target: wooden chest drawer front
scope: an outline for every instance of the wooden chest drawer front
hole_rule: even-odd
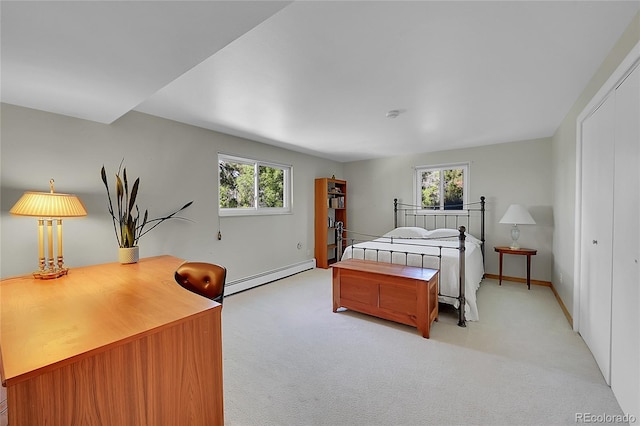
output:
[[[344,301],[349,301],[361,303],[371,306],[376,307],[378,306],[378,289],[377,280],[371,278],[373,276],[363,276],[355,272],[345,270],[341,272],[340,284],[340,299]]]
[[[402,285],[381,281],[379,285],[379,302],[378,306],[383,309],[406,315],[413,318],[413,322],[415,325],[415,318],[417,311],[417,296],[415,283],[411,283],[414,285]]]
[[[416,326],[417,304],[416,282],[411,280],[375,274],[365,274],[346,270],[341,272],[341,280],[340,297],[345,307],[362,310],[364,304],[374,310],[367,309],[365,313],[378,316],[408,325]]]

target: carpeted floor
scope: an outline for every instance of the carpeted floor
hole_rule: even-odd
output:
[[[432,324],[431,339],[423,339],[414,328],[348,311],[339,313],[331,312],[331,270],[314,269],[273,283],[225,298],[223,313],[223,335],[225,418],[227,425],[537,425],[575,424],[578,413],[617,415],[623,414],[582,339],[572,331],[549,287],[532,286],[529,292],[524,284],[485,280],[477,293],[481,321],[468,323],[466,328],[457,327],[456,311],[442,308],[439,322]]]

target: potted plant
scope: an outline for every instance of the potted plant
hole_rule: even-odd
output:
[[[185,219],[175,215],[190,206],[194,201],[191,201],[169,215],[153,219],[148,219],[148,210],[144,211],[142,221],[140,221],[140,211],[136,203],[140,178],[136,179],[129,193],[129,188],[126,169],[122,167],[123,163],[121,161],[116,178],[116,211],[114,209],[108,184],[104,164],[101,170],[101,175],[108,197],[108,209],[112,219],[119,248],[119,259],[121,263],[136,263],[139,258],[139,249],[138,245],[139,239],[166,220],[174,218],[179,219]]]

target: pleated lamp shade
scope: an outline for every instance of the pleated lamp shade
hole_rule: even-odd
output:
[[[23,195],[10,210],[11,214],[22,216],[29,216],[45,218],[79,217],[88,215],[83,204],[77,196],[71,194],[36,192],[25,192]]]
[[[45,279],[58,278],[67,274],[68,268],[64,266],[62,234],[62,218],[79,217],[88,215],[85,207],[78,197],[73,194],[54,193],[54,183],[52,178],[50,182],[50,193],[26,191],[10,210],[12,215],[38,217],[38,241],[39,269],[33,273],[34,278]],[[53,225],[56,221],[57,235],[57,258],[54,258],[53,241]],[[46,237],[48,257],[45,259],[45,225],[46,227]]]

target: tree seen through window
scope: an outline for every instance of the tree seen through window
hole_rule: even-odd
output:
[[[219,206],[221,211],[225,209],[247,210],[272,209],[285,209],[289,208],[287,200],[288,183],[290,167],[263,163],[246,159],[242,159],[234,157],[219,155]]]
[[[420,193],[421,207],[425,209],[438,210],[442,209],[451,210],[464,209],[465,167],[437,168],[418,168],[418,174]]]

